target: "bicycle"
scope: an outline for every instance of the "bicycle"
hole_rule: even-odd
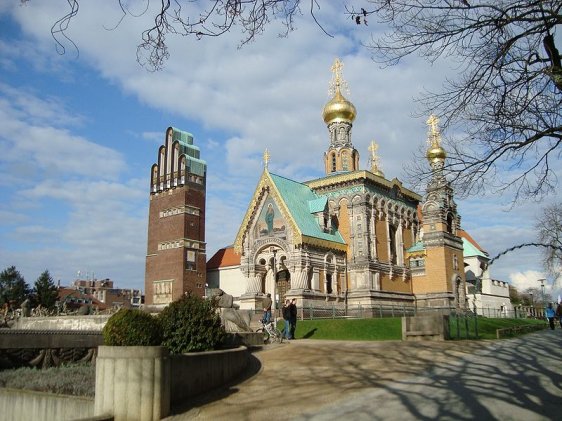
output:
[[[255,331],[259,333],[263,333],[264,339],[264,343],[271,343],[275,342],[282,343],[284,338],[282,332],[276,328],[274,321],[270,321],[266,323],[262,320],[260,320],[261,326]]]

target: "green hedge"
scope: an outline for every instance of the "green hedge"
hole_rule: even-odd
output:
[[[159,319],[141,310],[121,309],[117,313],[110,317],[103,329],[104,345],[117,346],[156,346],[161,345],[162,339],[162,331]]]
[[[160,313],[159,318],[163,332],[163,338],[162,345],[166,346],[173,353],[178,354],[188,352],[194,352],[210,350],[218,347],[222,342],[225,335],[225,331],[221,324],[221,320],[216,308],[212,301],[204,299],[198,296],[188,293],[187,295],[169,305]]]

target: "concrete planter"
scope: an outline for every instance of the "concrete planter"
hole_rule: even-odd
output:
[[[135,346],[99,346],[96,364],[95,415],[103,415],[112,414],[115,421],[130,420],[148,421],[159,420],[169,415],[170,407],[170,360],[167,348],[158,346],[153,347]]]

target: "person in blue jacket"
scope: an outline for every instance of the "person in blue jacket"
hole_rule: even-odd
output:
[[[555,311],[553,308],[552,303],[549,303],[547,307],[546,309],[545,307],[545,316],[548,320],[551,331],[555,329],[554,319],[555,317]]]

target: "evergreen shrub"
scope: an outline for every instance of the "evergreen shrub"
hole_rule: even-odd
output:
[[[120,309],[117,313],[110,317],[103,329],[104,345],[115,346],[159,346],[162,342],[162,331],[159,319],[147,313],[140,310],[130,309]]]
[[[163,332],[163,340],[162,345],[167,346],[171,353],[178,354],[189,352],[196,352],[216,349],[222,342],[225,336],[225,331],[221,324],[220,314],[219,316],[216,306],[212,300],[206,300],[189,292],[183,297],[167,306],[159,315],[160,320]]]

